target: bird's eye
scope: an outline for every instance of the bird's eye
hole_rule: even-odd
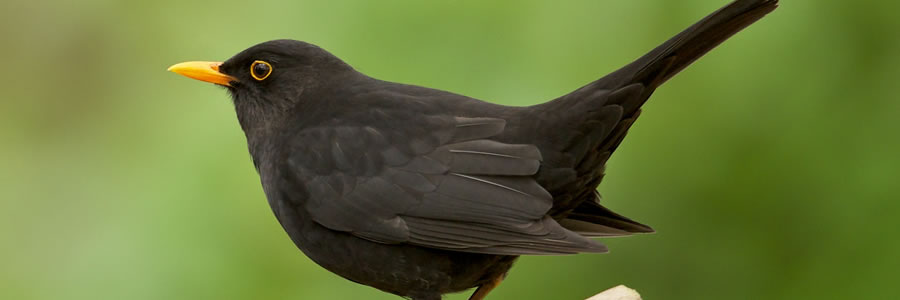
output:
[[[252,77],[257,80],[261,81],[267,78],[272,72],[272,66],[267,62],[259,60],[255,60],[252,64],[250,69]]]

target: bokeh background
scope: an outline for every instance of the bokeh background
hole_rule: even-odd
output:
[[[0,88],[0,299],[399,299],[347,281],[320,268],[300,253],[283,232],[267,206],[225,90],[164,71],[171,64],[188,60],[223,60],[253,44],[276,38],[300,39],[323,46],[367,74],[378,78],[439,88],[507,105],[531,105],[559,96],[618,68],[722,5],[726,0],[444,1],[162,1],[62,0],[39,1],[5,0],[0,11]],[[733,38],[659,89],[609,165],[607,178],[600,187],[608,206],[658,229],[656,234],[607,240],[611,254],[523,258],[491,299],[581,299],[621,283],[637,289],[648,299],[886,299],[900,294],[900,131],[900,34],[899,1],[785,1],[777,11]]]

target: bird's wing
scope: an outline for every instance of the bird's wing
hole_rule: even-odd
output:
[[[314,221],[333,230],[348,232],[359,237],[382,243],[405,243],[446,250],[505,255],[540,254],[566,254],[582,252],[606,252],[603,245],[568,230],[546,215],[553,204],[552,196],[532,178],[540,167],[541,153],[532,145],[502,143],[489,139],[504,130],[505,120],[492,118],[471,118],[448,116],[418,116],[411,120],[379,122],[384,128],[361,125],[326,126],[302,130],[292,138],[285,168],[306,190],[305,208]]]

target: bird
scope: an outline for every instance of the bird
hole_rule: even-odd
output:
[[[605,165],[641,112],[641,107],[658,87],[725,40],[776,9],[778,0],[736,0],[716,11],[620,69],[560,97],[537,105],[516,107],[500,105],[441,90],[380,80],[367,76],[317,45],[293,40],[271,40],[251,47],[222,62],[193,61],[171,65],[169,71],[224,87],[230,95],[264,193],[275,216],[294,244],[315,263],[345,279],[413,300],[441,299],[443,295],[476,288],[469,299],[482,300],[501,283],[517,258],[523,255],[559,255],[608,252],[608,248],[593,238],[654,232],[652,228],[603,207],[597,188],[605,173]]]

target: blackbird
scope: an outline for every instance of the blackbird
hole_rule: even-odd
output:
[[[518,255],[556,255],[607,251],[606,247],[591,238],[652,232],[652,228],[622,216],[602,206],[596,189],[604,174],[604,165],[639,115],[641,107],[656,88],[717,45],[776,8],[778,0],[737,0],[723,7],[626,66],[555,100],[528,107],[502,106],[440,90],[379,80],[366,76],[319,47],[299,41],[278,40],[261,43],[243,51],[224,62],[189,62],[173,65],[169,71],[223,86],[229,91],[266,196],[275,216],[298,248],[319,265],[347,279],[414,300],[440,299],[443,294],[479,287],[469,299],[481,299],[500,283]]]

